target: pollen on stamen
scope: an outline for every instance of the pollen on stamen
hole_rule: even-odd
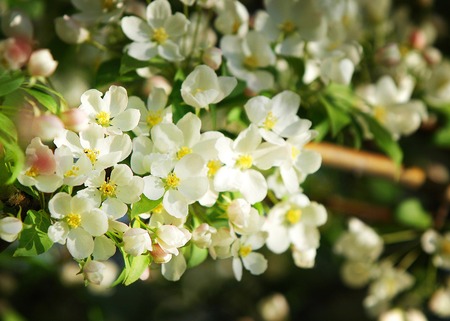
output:
[[[167,188],[175,188],[179,186],[180,180],[175,173],[169,173],[167,177],[166,176],[165,184]]]
[[[148,115],[146,119],[147,125],[151,128],[162,122],[162,118],[161,111],[149,111]]]
[[[243,245],[245,246],[241,246],[239,250],[239,255],[243,258],[249,255],[252,251],[252,249],[250,245]]]
[[[105,181],[107,182],[103,182],[103,183],[99,189],[103,196],[106,197],[114,197],[115,195],[116,189],[116,185],[110,181]]]
[[[25,173],[25,175],[31,177],[35,177],[39,175],[39,170],[34,166],[30,167]]]
[[[221,167],[222,165],[220,161],[218,160],[209,160],[207,164],[208,171],[207,175],[209,176],[207,177],[213,177]]]
[[[267,130],[272,130],[276,124],[278,119],[275,117],[271,111],[269,111],[263,123],[263,127]]]
[[[236,161],[235,166],[240,169],[242,170],[249,169],[253,164],[253,159],[251,155],[241,155]]]
[[[96,120],[97,124],[101,125],[102,127],[106,127],[110,126],[110,115],[108,112],[102,111],[96,115]]]
[[[163,27],[162,27],[155,29],[154,32],[152,39],[154,41],[161,45],[162,44],[164,44],[168,38],[168,35],[166,31]]]
[[[299,222],[301,218],[302,213],[301,209],[290,209],[286,214],[285,216],[286,220],[289,224],[293,225]]]
[[[66,219],[67,224],[72,228],[76,228],[80,226],[81,224],[81,217],[79,214],[71,213],[67,215],[65,219]]]
[[[93,165],[96,162],[99,154],[99,151],[94,149],[94,150],[85,148],[87,149],[84,149],[84,152],[91,162]]]
[[[192,149],[186,146],[184,146],[180,148],[177,153],[177,159],[179,160],[185,156],[192,153]]]
[[[64,177],[73,177],[77,176],[80,168],[77,166],[73,165],[71,169],[70,169],[64,173]]]
[[[255,55],[251,55],[246,57],[245,57],[243,62],[244,66],[248,68],[249,69],[255,69],[259,66],[258,61],[258,60]]]

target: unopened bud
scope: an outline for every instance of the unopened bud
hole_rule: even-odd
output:
[[[76,132],[79,132],[83,130],[87,127],[88,123],[89,120],[87,115],[86,112],[78,108],[73,108],[68,110],[61,113],[60,117],[66,129]]]
[[[83,273],[85,280],[91,283],[98,285],[102,282],[106,268],[105,264],[101,262],[97,261],[89,261],[84,265],[83,269]]]
[[[60,39],[67,43],[72,44],[79,44],[83,43],[89,39],[90,35],[89,31],[83,27],[79,22],[67,15],[62,16],[64,17],[59,17],[55,19],[55,28],[56,32]]]
[[[22,231],[23,227],[22,221],[17,218],[13,217],[7,217],[0,219],[0,238],[8,242],[12,242],[17,239],[18,235]]]
[[[213,69],[216,70],[221,66],[222,62],[222,50],[216,47],[211,47],[207,49],[206,49],[202,56],[202,61],[207,65]]]
[[[32,53],[28,62],[28,71],[31,76],[40,77],[48,77],[52,75],[57,68],[58,62],[53,59],[51,52],[47,49],[39,49]]]

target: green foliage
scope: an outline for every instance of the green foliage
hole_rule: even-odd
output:
[[[14,124],[7,116],[0,112],[0,167],[2,170],[0,176],[0,186],[13,183],[19,174],[24,164],[25,160],[24,154],[18,143],[17,131]]]
[[[50,249],[53,243],[47,235],[47,231],[51,223],[50,220],[49,214],[42,210],[39,211],[29,210],[25,219],[24,224],[24,229],[21,234],[18,247],[15,252],[13,256],[33,256],[41,254],[45,252]]]
[[[150,264],[150,259],[149,255],[140,255],[135,257],[130,255],[124,254],[125,266],[121,273],[112,286],[115,286],[121,283],[127,286],[137,281],[145,270]]]
[[[25,92],[35,99],[39,104],[53,114],[58,114],[60,109],[59,104],[55,99],[53,96],[46,92],[42,91],[38,89],[30,88],[22,88]]]
[[[194,267],[202,263],[208,256],[208,250],[206,249],[202,249],[191,243],[190,245],[184,247],[183,250],[183,255],[185,256],[187,263],[187,267],[190,268]]]
[[[395,212],[395,216],[398,222],[406,226],[412,227],[417,229],[424,230],[432,226],[433,221],[431,215],[425,211],[422,205],[418,199],[414,198],[409,198],[401,203],[397,208]]]
[[[162,198],[161,198],[157,200],[152,200],[148,199],[145,195],[141,195],[141,199],[137,202],[133,204],[131,211],[131,218],[133,218],[138,215],[144,213],[149,213],[162,202]]]
[[[25,78],[21,72],[12,72],[0,71],[0,97],[5,96],[11,93],[19,88],[23,83],[25,79]]]

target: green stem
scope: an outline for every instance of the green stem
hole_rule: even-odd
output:
[[[407,231],[402,231],[390,233],[382,235],[381,236],[385,244],[389,244],[403,242],[413,240],[417,238],[417,232],[412,230],[405,230]]]

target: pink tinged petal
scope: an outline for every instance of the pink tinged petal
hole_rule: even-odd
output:
[[[310,205],[302,209],[302,219],[301,217],[302,222],[306,225],[315,226],[320,226],[326,223],[327,219],[327,212],[324,206],[313,201]]]
[[[304,150],[303,150],[298,157],[295,163],[295,165],[296,169],[297,169],[303,173],[307,174],[311,174],[315,172],[320,168],[322,160],[321,154],[314,151]]]
[[[164,23],[164,28],[166,32],[170,38],[177,38],[181,36],[185,33],[186,33],[188,26],[190,22],[189,21],[182,13],[178,12],[172,16],[166,19]]]
[[[107,232],[108,228],[108,218],[106,214],[102,210],[98,209],[92,209],[91,211],[87,212],[80,213],[81,221],[81,227],[91,235],[94,236],[98,236],[102,235]]]
[[[175,165],[174,172],[178,177],[182,180],[189,177],[193,177],[201,175],[205,165],[205,163],[203,159],[200,155],[191,153],[185,156]]]
[[[128,104],[128,97],[127,92],[125,88],[120,86],[114,86],[113,84],[105,94],[104,98],[104,102],[106,110],[110,112],[111,117],[115,117],[121,113],[125,110]]]
[[[254,124],[250,124],[250,125],[247,129],[240,133],[234,142],[234,148],[236,152],[245,154],[254,151],[260,144],[262,140],[261,136],[258,129]]]
[[[242,277],[243,269],[241,260],[237,257],[234,257],[232,260],[232,269],[234,274],[237,281],[241,281]]]
[[[256,125],[260,125],[264,120],[267,114],[271,108],[271,101],[268,97],[262,96],[257,96],[250,99],[244,106],[247,115],[250,121]]]
[[[27,158],[26,162],[28,166],[32,166],[36,168],[40,174],[48,175],[54,173],[56,169],[56,161],[53,154],[52,150],[47,146],[42,143],[40,137],[34,137],[26,149],[26,158]]]
[[[183,142],[183,134],[181,130],[174,124],[170,123],[160,123],[152,128],[151,132],[151,136],[155,146],[157,150],[163,153],[174,152],[178,150],[178,148],[182,146]]]
[[[135,109],[127,109],[111,120],[111,125],[118,128],[119,130],[124,132],[132,130],[138,125],[140,117],[140,113],[139,110]]]
[[[147,176],[143,178],[144,184],[143,194],[148,198],[151,200],[157,200],[161,198],[164,194],[165,190],[164,184],[161,179],[154,176]]]
[[[171,260],[167,263],[162,264],[161,271],[163,275],[167,280],[172,281],[178,281],[184,273],[187,267],[186,261],[183,254],[181,253],[180,253],[176,256],[172,256]]]
[[[267,194],[267,183],[263,175],[259,172],[251,169],[244,172],[240,175],[239,182],[240,183],[239,190],[242,193],[244,197],[249,203],[254,204],[263,200]]]
[[[128,206],[121,201],[115,198],[108,198],[102,203],[101,210],[105,212],[109,219],[115,220],[119,219],[125,215],[128,209]]]
[[[161,57],[170,61],[180,61],[184,59],[184,56],[181,54],[179,46],[174,42],[170,40],[168,40],[163,44],[158,46],[158,53]]]
[[[58,219],[61,219],[72,212],[71,203],[72,198],[69,194],[65,193],[58,193],[49,201],[48,206],[51,217]]]
[[[76,259],[83,259],[89,257],[92,253],[94,249],[94,242],[93,238],[89,233],[84,230],[80,228],[76,228],[71,230],[68,235],[67,240],[67,246],[68,250],[72,256]]]
[[[208,188],[208,178],[204,177],[192,177],[190,178],[186,178],[181,181],[179,187],[178,185],[178,190],[183,194],[186,199],[188,203],[192,203],[198,200],[207,192]]]
[[[288,236],[286,228],[282,226],[278,225],[272,225],[268,226],[268,237],[266,241],[267,247],[273,252],[277,254],[280,254],[284,252],[288,249],[290,244],[290,240]]]
[[[96,237],[94,241],[94,249],[92,255],[93,253],[94,260],[105,261],[107,260],[114,255],[116,251],[116,247],[114,242],[110,239],[103,235],[102,236]]]
[[[300,190],[299,189],[300,184],[298,176],[295,170],[292,166],[283,166],[281,167],[280,168],[280,173],[284,184],[289,193],[294,193]]]
[[[136,177],[131,178],[130,184],[123,186],[118,186],[116,190],[116,197],[123,202],[127,204],[136,203],[134,202],[140,201],[139,200],[144,188],[144,180],[140,177]]]
[[[158,54],[158,47],[156,43],[151,42],[147,42],[143,43],[134,42],[130,44],[126,47],[126,51],[128,55],[136,59],[141,61],[145,61],[149,60],[154,57]]]
[[[86,111],[90,118],[95,120],[95,115],[101,111],[105,111],[105,107],[102,98],[102,93],[99,91],[95,89],[90,89],[82,94],[81,99],[81,104],[80,108],[85,111]]]
[[[188,113],[180,119],[177,123],[177,127],[183,132],[184,142],[184,146],[192,146],[200,140],[201,121],[194,113]]]
[[[163,0],[155,0],[150,3],[147,7],[146,14],[147,20],[151,27],[155,29],[160,27],[164,25],[165,20],[172,16],[172,12],[169,1]]]
[[[132,16],[122,17],[121,26],[124,33],[128,38],[134,41],[139,42],[149,42],[151,33],[152,32],[150,27],[147,22],[137,17]]]
[[[56,243],[65,244],[69,232],[69,228],[67,224],[64,222],[56,222],[48,228],[47,234],[52,241]]]
[[[163,200],[163,205],[165,210],[171,215],[178,218],[185,218],[188,214],[188,204],[183,194],[176,190],[168,190],[165,194]]]
[[[252,252],[242,259],[244,267],[248,270],[249,270],[251,274],[255,275],[259,275],[263,273],[267,269],[268,263],[264,256],[263,255],[259,253]]]

